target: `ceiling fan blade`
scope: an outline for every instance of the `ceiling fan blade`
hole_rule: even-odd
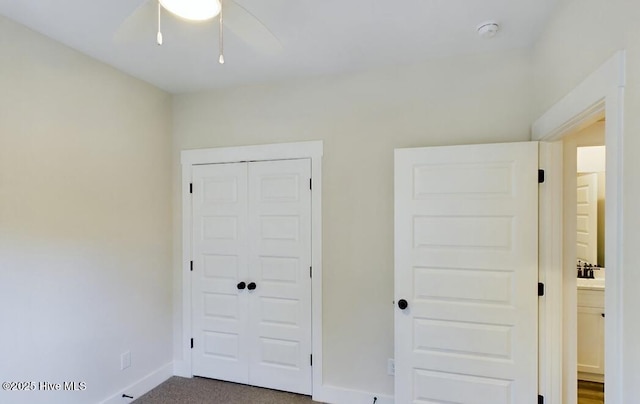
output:
[[[274,55],[283,51],[283,46],[277,37],[255,16],[248,10],[234,0],[222,0],[222,4],[224,9],[224,27],[227,28],[250,46],[260,52],[265,54]]]
[[[153,41],[156,39],[157,27],[157,1],[153,0],[144,0],[120,25],[114,35],[114,42],[129,42],[143,40]]]

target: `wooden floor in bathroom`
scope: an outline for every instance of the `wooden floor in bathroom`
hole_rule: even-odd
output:
[[[604,384],[584,381],[578,381],[578,404],[604,404]]]

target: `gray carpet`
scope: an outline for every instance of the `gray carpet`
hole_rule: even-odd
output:
[[[307,396],[249,386],[196,377],[189,379],[174,376],[146,394],[132,402],[138,404],[262,404],[308,404],[317,403]]]

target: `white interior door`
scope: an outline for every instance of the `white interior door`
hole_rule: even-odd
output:
[[[537,142],[405,149],[395,150],[395,303],[407,302],[405,310],[395,307],[395,386],[396,404],[420,403],[529,404],[537,403],[538,336],[537,321],[538,165]]]
[[[192,174],[193,186],[193,225],[192,322],[194,342],[192,354],[192,370],[195,375],[311,395],[312,385],[311,356],[311,164],[309,159],[256,162],[194,166]]]
[[[250,384],[304,394],[311,394],[312,375],[310,359],[311,349],[311,219],[310,159],[257,162],[249,164],[249,232],[250,236],[249,253],[250,281],[256,283],[256,288],[249,292],[250,312],[254,319],[250,324],[249,336],[250,358]]]
[[[594,265],[597,265],[597,173],[591,173],[577,176],[577,214],[576,255],[578,260],[585,261]]]
[[[246,348],[249,316],[247,289],[238,289],[238,284],[248,279],[247,200],[247,163],[194,166],[192,174],[193,186],[192,202],[193,206],[192,244],[193,249],[192,298],[192,324],[194,343],[192,354],[192,369],[194,375],[243,383],[248,383],[248,373],[249,353]]]

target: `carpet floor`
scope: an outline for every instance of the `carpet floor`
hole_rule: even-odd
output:
[[[216,380],[197,377],[191,379],[174,376],[144,395],[132,402],[136,404],[277,404],[320,404],[307,396]],[[579,381],[578,388],[578,404],[604,404],[604,384],[594,383]]]
[[[136,404],[254,404],[308,404],[317,403],[307,396],[221,381],[197,377],[191,379],[174,376],[144,395],[132,402]]]

